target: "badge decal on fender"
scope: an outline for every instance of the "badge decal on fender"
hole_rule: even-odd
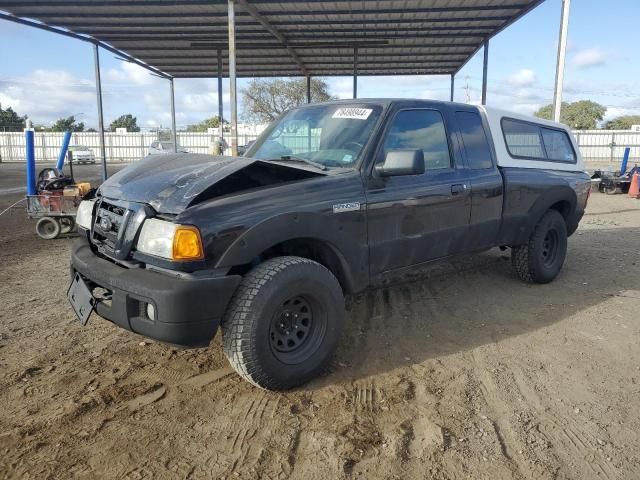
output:
[[[333,213],[339,213],[353,211],[358,211],[361,209],[360,204],[360,202],[352,202],[348,203],[338,204],[333,205]]]

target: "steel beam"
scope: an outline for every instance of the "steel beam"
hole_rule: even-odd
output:
[[[489,40],[485,40],[483,47],[483,67],[482,90],[482,95],[481,104],[486,106],[487,92],[488,63],[489,45]]]
[[[311,77],[312,76],[308,75],[306,77],[306,90],[307,104],[310,104],[311,102]]]
[[[353,98],[356,99],[357,97],[357,90],[358,68],[358,47],[354,47],[353,56]]]
[[[338,36],[334,34],[314,35],[312,40],[308,42],[310,32],[298,32],[288,35],[289,40],[282,44],[298,64],[303,63],[293,49],[303,45],[307,45],[337,39],[344,44],[356,43],[361,41],[386,40],[442,39],[451,40],[462,38],[484,39],[487,33],[428,33],[418,32],[412,33],[400,30],[378,32],[374,30],[369,33],[354,34]],[[225,38],[223,34],[202,33],[166,32],[162,34],[148,34],[142,33],[137,35],[105,34],[99,34],[100,39],[110,42],[134,42],[160,40],[171,41],[205,42],[210,41],[223,42]],[[269,39],[267,32],[260,34],[242,34],[242,42],[257,44]],[[332,41],[332,45],[341,44]]]
[[[403,61],[394,60],[384,61],[370,61],[359,59],[359,66],[363,68],[373,66],[399,65],[402,68],[422,68],[426,66],[434,68],[457,68],[458,62],[435,61],[414,59]],[[293,68],[297,67],[292,64],[286,64],[271,60],[271,62],[267,61],[245,62],[237,62],[237,68],[245,67],[258,72],[262,69]],[[161,63],[162,67],[168,71],[173,72],[182,70],[185,71],[211,71],[210,66],[200,63],[196,64],[186,63]],[[338,61],[315,61],[307,64],[308,69],[322,68],[334,66],[351,66],[354,60],[340,60]]]
[[[376,9],[375,13],[387,14],[404,12],[408,14],[415,13],[470,13],[492,11],[507,11],[522,10],[526,7],[521,4],[511,5],[495,4],[497,5],[488,5],[453,7],[424,7]],[[325,15],[330,14],[341,15],[359,15],[372,13],[371,9],[341,9],[329,10],[325,9],[304,11],[294,9],[290,10],[277,11],[282,15]],[[16,0],[3,2],[3,8],[11,10],[13,8],[44,7],[51,7],[51,0]],[[160,0],[137,0],[135,6],[143,8],[164,8],[173,6],[177,3]],[[193,6],[201,6],[210,7],[212,4],[211,0],[180,0],[179,5],[184,9]],[[84,2],[76,0],[61,0],[56,2],[56,7],[69,7],[71,12],[73,8],[80,8],[86,6]],[[117,2],[105,0],[95,0],[91,2],[92,7],[121,7],[121,2]],[[252,4],[271,4],[274,0],[252,0]],[[327,3],[326,0],[306,0],[305,3],[312,4],[318,4]],[[278,3],[287,4],[300,3],[299,0],[282,0]],[[207,12],[211,15],[223,16],[223,12]],[[178,16],[173,11],[172,16]]]
[[[222,54],[221,50],[218,50],[217,55],[217,59],[218,63],[217,68],[217,84],[218,106],[219,128],[219,138],[221,142],[224,137],[223,118],[223,100],[222,81],[223,75],[222,58]]]
[[[99,139],[100,145],[100,150],[102,158],[102,180],[104,181],[108,178],[105,140],[104,125],[103,112],[102,91],[99,56],[99,45],[96,43],[93,44],[94,52],[94,68],[97,102],[98,124]]]
[[[237,156],[238,137],[237,134],[237,100],[236,77],[236,65],[235,18],[235,0],[228,0],[228,38],[229,60],[230,103],[231,115],[231,152],[232,156]]]
[[[174,79],[170,77],[169,81],[170,85],[171,109],[172,132],[173,148],[174,153],[177,153],[177,146],[178,148],[177,139],[176,116],[175,111],[175,98],[174,83]]]
[[[455,79],[455,75],[453,74],[451,74],[451,78],[450,95],[450,101],[453,102],[454,100],[454,93]]]
[[[382,76],[405,75],[450,75],[454,72],[450,69],[438,70],[402,70],[398,69],[390,70],[365,70],[360,69],[358,74],[368,76]],[[300,77],[300,72],[297,70],[286,71],[279,70],[260,72],[260,78],[283,77]],[[314,75],[330,77],[344,77],[349,76],[353,73],[348,70],[335,70],[330,69],[314,71]],[[174,75],[174,78],[216,78],[210,72],[179,72]],[[236,72],[236,78],[256,78],[255,72]]]
[[[378,48],[383,47],[390,51],[397,49],[406,49],[427,48],[436,50],[440,49],[461,48],[467,50],[469,54],[476,53],[477,42],[458,42],[452,46],[440,44],[435,44],[430,42],[407,45],[396,45],[390,44],[386,41],[378,40],[377,41],[345,42],[340,41],[299,44],[295,45],[295,49],[300,49],[326,47],[351,49],[355,46],[362,48]],[[210,42],[194,42],[186,46],[171,46],[141,45],[137,42],[132,45],[126,47],[129,52],[136,52],[143,51],[150,52],[154,51],[167,52],[181,51],[187,54],[192,54],[197,51],[214,51],[218,49],[225,51],[228,49],[226,44]],[[271,50],[275,48],[283,48],[281,44],[276,43],[254,42],[239,43],[235,46],[240,49],[255,50]]]
[[[41,14],[37,17],[48,23],[56,23],[60,22],[70,26],[84,28],[119,27],[126,26],[140,28],[150,28],[181,27],[226,28],[226,22],[208,22],[204,20],[221,18],[217,14],[206,13],[177,16],[172,13],[145,13],[109,14],[108,17],[101,13],[95,14],[85,13],[66,12],[62,14],[53,13]],[[473,20],[468,17],[453,17],[431,18],[418,17],[400,18],[392,18],[388,17],[366,19],[366,25],[419,24],[474,22],[504,22],[510,20],[511,16],[489,16],[484,17],[474,16]],[[269,22],[276,27],[283,27],[292,26],[304,28],[315,25],[341,26],[346,25],[361,25],[364,20],[360,17],[333,20],[315,19],[309,19],[283,20],[273,19]],[[259,22],[243,19],[241,26],[244,28],[260,26]],[[463,28],[495,28],[495,26],[479,26]],[[140,19],[144,19],[144,25],[140,25]],[[169,22],[165,19],[177,20],[177,22]],[[93,17],[96,21],[90,21]]]
[[[444,57],[447,59],[441,60],[432,60],[435,62],[444,62],[449,63],[453,61],[457,63],[458,61],[466,58],[470,51],[464,52],[444,53],[446,52],[421,53],[420,54],[404,52],[362,52],[367,47],[360,47],[360,58],[389,58],[392,60],[396,58],[411,57],[416,59],[421,62],[426,60],[430,60],[434,57]],[[169,62],[177,60],[192,61],[199,61],[205,64],[209,64],[213,61],[217,61],[217,54],[189,55],[172,55],[153,53],[148,54],[142,54],[143,58],[153,60],[155,65],[156,59],[159,60]],[[283,55],[276,53],[256,53],[253,51],[246,52],[238,51],[236,56],[238,60],[242,59],[248,62],[252,62],[263,59],[280,59]],[[324,59],[351,58],[351,52],[348,56],[337,52],[321,53],[316,54],[311,57],[302,57],[304,60],[318,58]],[[463,57],[452,60],[451,57]],[[226,53],[226,48],[220,50]],[[185,54],[189,50],[185,48]]]
[[[281,42],[295,62],[298,64],[303,74],[308,76],[308,72],[304,64],[297,54],[293,49],[286,38],[253,6],[249,4],[246,0],[234,0],[268,31],[277,39]]]
[[[562,4],[560,28],[559,37],[555,81],[553,107],[553,120],[560,123],[561,116],[562,100],[564,76],[566,51],[570,8],[570,0],[562,0]]]

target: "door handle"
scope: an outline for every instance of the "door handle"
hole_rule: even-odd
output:
[[[451,185],[451,191],[452,195],[457,195],[462,192],[466,189],[466,185],[462,184],[453,184],[455,185]]]

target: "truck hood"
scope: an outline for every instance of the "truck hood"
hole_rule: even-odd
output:
[[[112,176],[100,186],[99,193],[104,197],[148,204],[159,213],[178,214],[190,206],[212,198],[258,188],[265,188],[276,185],[325,175],[325,173],[292,164],[274,163],[250,158],[217,156],[181,153],[149,156],[129,166]]]

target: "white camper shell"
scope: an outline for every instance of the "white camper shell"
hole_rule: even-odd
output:
[[[584,171],[583,161],[578,146],[570,129],[565,125],[560,123],[488,107],[479,106],[480,111],[484,113],[489,125],[496,151],[498,166],[503,167],[529,168],[566,171]]]

